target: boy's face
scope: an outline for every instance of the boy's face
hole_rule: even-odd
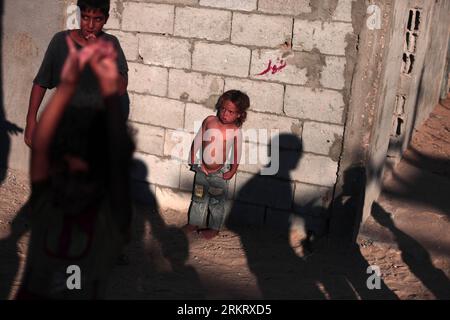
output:
[[[88,9],[81,12],[81,18],[80,27],[81,33],[83,38],[87,40],[95,40],[96,38],[101,32],[105,23],[107,22],[107,18],[104,14],[100,9]]]
[[[219,110],[219,118],[222,123],[226,124],[230,124],[235,122],[240,116],[239,110],[236,105],[232,102],[228,100],[225,100]]]

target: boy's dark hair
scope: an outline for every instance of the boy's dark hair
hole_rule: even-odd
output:
[[[222,107],[225,101],[231,101],[238,108],[240,115],[236,120],[235,124],[240,128],[245,121],[247,116],[246,110],[250,107],[250,100],[248,95],[238,90],[230,90],[223,93],[219,98],[215,107],[218,111]]]
[[[91,9],[100,9],[103,14],[107,17],[109,16],[110,6],[110,0],[77,0],[77,5],[80,9],[80,11],[85,11]]]

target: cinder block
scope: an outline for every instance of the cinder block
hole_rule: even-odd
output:
[[[181,221],[176,223],[178,225],[182,221],[185,223],[187,223],[187,215],[189,208],[191,200],[191,194],[187,192],[156,186],[156,198],[161,209],[166,210],[168,209],[180,212],[180,214],[187,214],[182,217],[184,218],[180,218]]]
[[[283,110],[283,101],[284,89],[283,85],[259,81],[245,80],[227,78],[225,82],[225,91],[232,89],[240,90],[246,93],[250,98],[251,110],[258,111],[282,114]]]
[[[174,32],[176,36],[179,36],[193,38],[198,38],[216,41],[223,41],[229,39],[231,30],[231,12],[227,11],[195,8],[189,7],[176,7],[175,29]]]
[[[275,14],[298,15],[302,13],[311,13],[311,8],[309,5],[310,1],[308,0],[259,0],[258,7],[258,11]]]
[[[231,35],[231,42],[235,44],[260,46],[265,47],[276,47],[291,39],[292,35],[292,18],[279,16],[270,16],[258,14],[253,14],[233,13],[233,25]]]
[[[300,162],[296,169],[291,172],[292,179],[299,182],[304,182],[317,185],[330,187],[334,185],[336,181],[337,170],[338,168],[338,163],[327,157],[309,154],[307,153],[302,155]]]
[[[250,174],[238,171],[236,179],[236,191],[235,198],[236,200],[280,209],[290,209],[292,205],[293,195],[293,184],[289,181],[277,179],[270,177]]]
[[[181,70],[171,69],[169,73],[169,97],[185,101],[191,101],[200,103],[204,103],[213,95],[214,99],[223,93],[224,81],[221,77],[210,75],[205,75],[195,72],[188,72]]]
[[[158,157],[157,156],[139,153],[135,153],[135,158],[139,160],[144,164],[146,168],[146,172],[141,170],[140,172],[132,171],[132,177],[140,181],[145,181],[156,184],[161,186],[165,186],[174,188],[178,188],[179,184],[180,172],[180,166],[178,161],[171,160]]]
[[[242,147],[242,151],[239,168],[239,171],[241,171],[249,173],[258,174],[264,166],[268,165],[270,161],[270,154],[268,151],[270,147],[266,144],[258,144],[250,142],[243,142]]]
[[[225,44],[224,45],[201,42],[197,42],[194,48],[193,59],[193,69],[199,71],[205,71],[218,74],[222,74],[241,77],[248,77],[251,50],[246,48]]]
[[[152,2],[159,3],[173,4],[190,5],[197,5],[199,0],[152,0]],[[138,0],[141,1],[149,1],[147,0]]]
[[[330,149],[335,142],[341,143],[342,139],[344,128],[343,126],[314,122],[305,122],[303,126],[303,130],[302,139],[304,150],[306,152],[311,152],[325,155],[329,155]]]
[[[330,22],[330,23],[319,21],[312,21],[296,19],[294,25],[294,29],[293,46],[294,50],[309,51],[315,48],[319,49],[320,52],[324,54],[337,55],[345,55],[345,49],[347,45],[346,38],[347,35],[353,32],[352,24],[341,22]]]
[[[212,115],[216,115],[216,111],[212,109],[199,104],[187,103],[186,106],[185,118],[184,125],[184,129],[189,132],[193,133],[197,133],[198,129],[200,128],[203,121],[206,117]]]
[[[168,67],[181,68],[189,69],[191,66],[191,54],[190,50],[191,46],[188,40],[172,38],[171,37],[157,36],[145,34],[139,34],[139,53],[145,64],[149,64]]]
[[[314,213],[318,210],[327,208],[331,201],[332,195],[332,188],[323,187],[319,186],[306,184],[302,183],[296,183],[295,186],[294,200],[295,206],[294,204],[295,211],[300,212],[305,212]]]
[[[109,17],[107,22],[104,26],[104,29],[120,29],[120,21],[122,16],[122,12],[121,12],[119,7],[118,6],[118,0],[111,0],[110,5]]]
[[[279,50],[252,50],[252,59],[250,75],[253,79],[283,82],[289,84],[305,85],[309,79],[306,77],[307,71],[306,67],[298,67],[294,62],[293,64],[294,59],[287,57],[283,57],[283,51]],[[263,75],[259,74],[265,72]],[[279,70],[278,68],[283,68]]]
[[[320,82],[322,86],[326,88],[330,88],[340,90],[344,88],[345,84],[344,71],[345,71],[346,59],[345,57],[340,57],[328,56],[325,58],[326,64],[321,73]]]
[[[128,63],[129,71],[129,81],[128,90],[146,94],[151,94],[159,96],[166,96],[168,85],[168,71],[166,68],[150,66],[138,63]]]
[[[144,3],[126,2],[123,4],[122,25],[122,29],[126,31],[134,31],[167,34],[173,34],[174,10],[174,5]]]
[[[192,133],[186,132],[182,130],[173,130],[167,129],[165,134],[164,149],[164,155],[172,159],[177,160],[182,163],[187,163],[189,159],[190,149],[193,139],[194,135]]]
[[[352,17],[351,13],[352,7],[352,3],[357,0],[339,0],[338,4],[334,13],[331,20],[335,20],[348,22],[352,22]]]
[[[291,86],[287,85],[285,95],[285,104],[284,111],[289,116],[305,119],[341,124],[343,119],[344,103],[342,94],[338,92],[329,90],[312,89],[303,87]]]
[[[193,188],[195,172],[194,173],[191,169],[190,171],[190,167],[187,163],[185,164],[181,164],[181,166],[180,171],[181,169],[180,178],[180,189],[185,191],[188,192],[192,192]]]
[[[247,120],[244,124],[243,129],[244,139],[256,143],[269,143],[273,136],[281,134],[293,135],[300,139],[301,137],[302,123],[300,120],[287,117],[249,111],[248,113]],[[284,141],[280,144],[284,147],[291,148],[296,147],[289,143],[286,145]]]
[[[248,0],[244,1],[240,0],[200,0],[199,4],[202,6],[207,6],[212,7],[223,8],[233,10],[252,11],[256,9],[257,5],[257,0]]]
[[[147,123],[158,126],[175,129],[182,128],[183,126],[184,111],[185,105],[180,101],[152,96],[147,96],[134,94],[130,94],[130,120],[142,123]]]
[[[164,129],[159,127],[155,127],[138,123],[130,123],[136,132],[136,150],[142,152],[161,156],[163,155],[164,139]]]
[[[113,30],[109,30],[108,33],[113,35],[117,37],[119,41],[126,58],[129,61],[136,61],[138,58],[138,39],[136,35],[132,33],[124,32]]]

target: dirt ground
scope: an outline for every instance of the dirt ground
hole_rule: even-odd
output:
[[[326,245],[326,239],[314,243],[311,252],[302,244],[301,234],[284,229],[275,233],[265,230],[241,230],[225,231],[209,241],[194,233],[186,235],[179,229],[186,222],[186,213],[163,210],[158,213],[143,205],[136,205],[133,227],[133,239],[127,250],[130,260],[129,265],[117,265],[112,274],[108,295],[109,299],[340,299],[450,299],[450,242],[448,238],[450,225],[448,200],[418,202],[411,184],[397,185],[392,176],[387,178],[385,190],[377,203],[376,213],[368,221],[354,248],[346,251]],[[0,295],[1,300],[13,295],[18,286],[26,256],[29,226],[22,207],[29,194],[27,177],[11,170],[0,188]],[[422,186],[422,181],[417,181],[417,172],[438,176],[440,185],[436,187],[442,198],[449,197],[446,183],[450,183],[450,107],[447,100],[447,105],[439,105],[422,128],[415,133],[412,146],[405,157],[416,164],[416,171],[401,168],[403,161],[399,166],[396,177],[404,177],[403,182],[414,172],[415,186]],[[367,286],[367,280],[374,272],[366,273],[369,265],[377,265],[381,273],[381,286],[370,291]],[[417,166],[417,162],[425,158],[443,160]]]

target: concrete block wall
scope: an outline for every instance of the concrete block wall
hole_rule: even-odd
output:
[[[230,200],[240,200],[242,205],[259,208],[254,214],[265,215],[257,221],[269,221],[268,212],[290,212],[312,203],[320,204],[328,201],[336,179],[344,129],[346,102],[344,98],[347,38],[352,36],[352,0],[340,0],[325,2],[310,0],[136,0],[112,0],[111,16],[106,26],[108,32],[118,37],[129,62],[129,91],[131,103],[130,123],[136,130],[138,150],[136,157],[147,165],[149,172],[143,177],[154,191],[161,205],[187,211],[189,205],[193,176],[186,164],[187,155],[181,146],[189,147],[195,130],[194,123],[215,112],[213,108],[218,97],[226,90],[239,89],[250,95],[251,105],[244,129],[273,129],[302,139],[304,151],[296,168],[283,177],[257,176],[264,163],[242,164],[235,178],[230,181]],[[255,178],[263,180],[262,194],[239,194],[244,185]],[[249,136],[245,145],[246,150],[266,148],[267,141]],[[300,153],[282,142],[282,152],[290,152],[294,158]],[[277,190],[286,190],[287,194],[278,194]]]

